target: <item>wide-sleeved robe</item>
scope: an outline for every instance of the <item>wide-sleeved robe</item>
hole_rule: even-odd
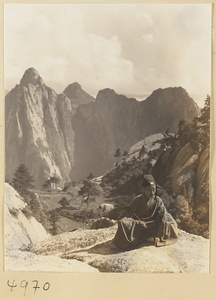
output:
[[[178,236],[178,232],[177,225],[171,214],[167,212],[166,208],[161,198],[157,196],[153,196],[149,201],[145,200],[143,195],[140,195],[133,199],[132,203],[127,207],[125,209],[123,213],[124,218],[118,222],[118,229],[115,237],[114,242],[119,248],[124,249],[130,248],[138,245],[152,238],[156,246],[168,245],[176,241]]]

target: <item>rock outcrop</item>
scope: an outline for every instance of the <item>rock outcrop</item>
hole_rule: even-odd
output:
[[[23,202],[22,198],[16,191],[13,187],[6,183],[5,186],[5,248],[8,250],[15,250],[19,249],[23,247],[27,247],[32,244],[50,237],[50,236],[41,224],[33,217],[26,217],[24,212],[27,204]]]
[[[23,202],[22,198],[7,182],[5,185],[5,269],[8,271],[49,271],[76,272],[97,272],[98,270],[85,263],[82,263],[76,260],[69,261],[53,255],[45,256],[36,255],[29,250],[36,244],[41,241],[51,237],[40,223],[33,217],[26,217],[25,211],[27,204]],[[24,250],[28,248],[28,252]]]
[[[193,197],[195,200],[197,197],[198,199],[204,184],[205,185],[209,182],[208,178],[209,174],[209,150],[207,149],[200,155],[194,152],[189,142],[183,148],[179,147],[173,151],[171,150],[164,153],[158,160],[155,165],[153,169],[153,174],[158,184],[171,189],[175,195],[182,194],[189,198]],[[208,199],[202,199],[203,204],[208,204]]]
[[[87,263],[101,272],[122,273],[209,273],[209,241],[199,236],[189,234],[183,231],[179,231],[179,239],[175,244],[163,247],[156,247],[151,244],[144,244],[140,247],[130,251],[122,252],[111,242],[118,226],[115,225],[109,228],[94,230],[81,230],[71,233],[65,233],[42,242],[36,245],[35,250],[38,255],[48,255],[54,253],[65,259],[75,259]]]

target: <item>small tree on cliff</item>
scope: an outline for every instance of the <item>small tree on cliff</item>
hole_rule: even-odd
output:
[[[20,195],[24,197],[27,193],[28,195],[28,190],[33,188],[35,187],[33,184],[35,180],[33,178],[30,174],[27,168],[24,164],[21,164],[15,171],[14,176],[12,180],[12,185],[17,191]]]
[[[92,178],[93,180],[94,176],[92,172],[88,174],[90,175],[87,176],[87,179],[91,180]]]
[[[191,146],[196,153],[200,153],[207,148],[209,148],[210,140],[210,96],[207,96],[204,108],[201,109],[201,114],[200,116],[195,118],[192,123],[188,124],[183,120],[180,121],[178,127],[178,141],[180,146],[184,146],[185,144],[190,143]]]
[[[143,145],[139,152],[138,159],[141,160],[142,160],[146,152],[145,146]]]
[[[113,156],[116,157],[116,165],[118,165],[118,161],[120,156],[121,156],[121,152],[119,147],[116,151],[115,155]]]

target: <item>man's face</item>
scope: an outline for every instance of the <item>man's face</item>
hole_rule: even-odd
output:
[[[144,192],[143,192],[146,197],[149,198],[153,196],[155,194],[156,190],[156,185],[152,182],[151,181],[150,185],[144,188]]]

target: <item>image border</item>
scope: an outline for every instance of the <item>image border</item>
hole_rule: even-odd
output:
[[[215,198],[216,186],[215,188],[216,176],[215,147],[215,91],[216,75],[215,77],[216,63],[215,57],[216,53],[216,34],[215,30],[216,22],[216,1],[151,1],[151,3],[204,3],[212,5],[212,60],[211,89],[211,124],[210,165],[210,274],[134,274],[90,273],[30,272],[8,272],[4,271],[4,171],[5,167],[4,158],[4,85],[4,50],[3,46],[4,36],[4,4],[9,3],[42,3],[41,1],[13,1],[1,0],[0,5],[1,38],[0,55],[1,62],[0,81],[1,88],[0,90],[1,104],[0,113],[0,174],[0,192],[1,204],[0,208],[1,220],[1,232],[0,236],[1,240],[0,279],[0,298],[8,300],[31,299],[57,299],[72,300],[85,299],[90,300],[105,299],[122,300],[133,299],[140,300],[147,297],[152,300],[157,299],[175,300],[182,299],[210,300],[216,298],[216,203]],[[23,288],[15,289],[12,292],[6,283],[15,281],[18,286],[24,280],[30,283],[36,280],[41,288],[34,294],[34,290],[28,290],[24,297]],[[95,1],[98,3],[149,3],[149,1]],[[43,3],[75,3],[79,1],[50,1],[46,0]],[[46,283],[50,283],[51,288],[46,291],[43,287]],[[93,1],[81,1],[78,3],[92,3]]]

